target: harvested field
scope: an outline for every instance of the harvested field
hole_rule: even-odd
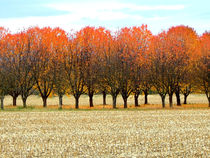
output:
[[[87,157],[172,157],[209,157],[210,153],[210,109],[195,110],[127,110],[83,111],[62,111],[40,112],[0,112],[0,157]]]

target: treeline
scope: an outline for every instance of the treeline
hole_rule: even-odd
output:
[[[35,90],[38,91],[43,101],[43,107],[47,107],[47,98],[53,93],[59,95],[59,107],[62,108],[62,97],[66,94],[70,94],[74,96],[75,100],[75,108],[79,108],[79,98],[84,93],[88,94],[90,107],[93,107],[93,95],[99,92],[103,94],[103,104],[106,104],[106,94],[111,94],[113,101],[113,108],[116,108],[116,103],[117,97],[120,93],[124,101],[124,108],[127,108],[127,99],[133,93],[135,106],[139,106],[138,99],[139,95],[143,92],[145,96],[145,104],[147,104],[147,96],[151,89],[155,91],[160,95],[162,102],[162,107],[165,108],[165,97],[169,94],[169,103],[171,108],[173,105],[172,97],[175,93],[177,100],[177,105],[181,105],[180,94],[183,93],[185,100],[185,105],[187,101],[187,96],[195,90],[199,90],[206,94],[208,100],[210,103],[209,90],[209,79],[210,32],[205,32],[202,36],[197,35],[193,28],[186,26],[179,26],[171,27],[168,31],[164,31],[157,35],[154,35],[148,30],[146,25],[129,28],[125,27],[113,33],[104,28],[86,27],[75,33],[67,33],[63,30],[59,28],[52,28],[48,27],[42,28],[34,27],[12,34],[4,28],[0,28],[0,85],[1,107],[3,109],[3,102],[5,94],[13,97],[13,105],[16,106],[16,100],[19,95],[22,96],[23,106],[26,107],[26,100]]]

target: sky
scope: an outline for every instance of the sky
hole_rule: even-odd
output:
[[[210,31],[210,0],[0,0],[0,26],[7,28],[13,32],[17,32],[25,28],[33,26],[46,27],[44,26],[56,27],[60,27],[68,32],[72,31],[76,31],[86,26],[96,26],[94,27],[102,26],[113,31],[115,31],[123,27],[141,26],[143,24],[147,24],[149,29],[151,30],[153,34],[157,34],[164,30],[166,30],[172,26],[181,25],[187,25],[195,29],[195,30],[199,35],[206,31]]]

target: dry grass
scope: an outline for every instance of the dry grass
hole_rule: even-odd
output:
[[[210,110],[206,109],[200,110],[162,110],[136,111],[70,111],[36,112],[0,112],[0,157],[60,157],[147,157],[208,157],[210,153]]]
[[[190,94],[188,98],[188,104],[191,104],[189,105],[183,105],[182,107],[208,107],[208,101],[205,95],[203,94]],[[155,107],[159,108],[160,107],[161,109],[161,99],[159,95],[149,95],[148,97],[149,105],[143,105],[144,103],[144,96],[142,95],[143,96],[139,96],[139,103],[142,107],[151,108]],[[102,104],[102,95],[95,95],[93,99],[95,107],[98,108],[111,108],[112,100],[112,98],[109,94],[107,97],[107,105],[104,107]],[[42,101],[41,97],[37,96],[30,96],[27,101],[27,105],[30,106],[36,106],[41,107],[42,103]],[[69,96],[64,96],[63,101],[64,107],[70,108],[74,108],[74,105],[75,101],[73,96],[67,97]],[[88,108],[89,103],[89,99],[87,95],[82,95],[79,100],[80,108]],[[56,107],[57,109],[58,101],[58,97],[52,97],[47,99],[48,104],[51,108]],[[7,107],[11,107],[12,103],[12,97],[10,96],[6,96],[5,101],[6,108]],[[117,99],[117,103],[118,107],[122,107],[123,103],[123,98],[119,95]],[[132,95],[128,99],[128,106],[133,106],[134,104],[134,99]],[[22,102],[21,97],[18,97],[17,102],[17,106],[22,106]],[[176,103],[176,99],[174,95],[173,101],[174,99],[174,104]],[[166,104],[168,104],[168,97],[166,97]],[[181,99],[183,103],[183,96],[181,96]]]

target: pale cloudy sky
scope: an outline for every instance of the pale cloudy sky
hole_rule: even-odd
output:
[[[210,30],[210,0],[0,0],[0,26],[8,28],[13,32],[32,26],[38,26],[42,27],[47,26],[56,27],[60,27],[68,31],[73,30],[77,30],[88,25],[91,26],[103,26],[114,31],[122,27],[138,26],[142,24],[147,24],[152,33],[155,34],[167,29],[172,26],[177,25],[187,25],[194,28],[200,35],[206,30]]]

